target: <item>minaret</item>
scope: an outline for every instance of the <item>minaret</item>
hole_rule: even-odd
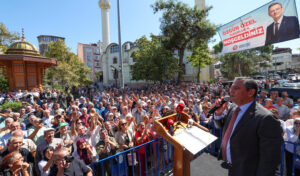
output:
[[[197,6],[198,10],[201,10],[205,8],[205,0],[195,0],[195,5]]]
[[[102,36],[103,48],[106,49],[106,48],[110,43],[110,33],[109,16],[109,10],[111,6],[109,0],[99,0],[99,6],[101,9],[102,28]]]

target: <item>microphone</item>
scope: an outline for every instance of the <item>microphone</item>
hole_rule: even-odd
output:
[[[226,97],[225,95],[220,104],[220,106],[215,106],[209,110],[208,115],[208,116],[212,114],[225,103],[229,101],[230,100],[230,96],[226,95]]]
[[[181,113],[178,113],[177,111],[175,121],[178,122],[176,121],[181,121]]]

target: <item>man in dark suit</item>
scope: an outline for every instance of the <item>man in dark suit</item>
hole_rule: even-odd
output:
[[[299,25],[298,18],[295,16],[283,16],[283,11],[284,9],[280,3],[273,3],[268,7],[268,12],[269,16],[273,18],[274,22],[267,27],[265,45],[267,45],[275,43],[289,40],[297,38],[299,38]]]
[[[214,121],[217,128],[223,128],[222,135],[223,137],[221,147],[219,154],[219,160],[221,157],[228,163],[230,176],[274,176],[276,168],[280,164],[281,154],[281,147],[283,140],[282,135],[282,129],[279,122],[273,114],[258,103],[255,102],[258,87],[256,82],[252,79],[242,78],[237,78],[231,87],[230,94],[232,100],[234,104],[229,108],[227,113],[223,113],[226,108],[226,103],[221,106],[215,113]]]

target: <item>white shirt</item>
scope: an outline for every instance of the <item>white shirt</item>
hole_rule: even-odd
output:
[[[253,102],[253,101],[250,102],[241,106],[238,107],[241,109],[239,112],[233,127],[232,131],[228,140],[228,142],[226,148],[226,157],[228,162],[231,163],[232,163],[231,159],[230,146],[230,140],[231,136],[235,129],[235,128],[240,120],[241,120],[242,117],[249,107]],[[215,120],[218,120],[222,118],[221,116],[214,116]]]
[[[39,171],[40,169],[41,176],[48,176],[50,172],[50,168],[45,172],[43,172],[43,168],[46,166],[47,162],[48,161],[42,160],[38,163]]]
[[[299,140],[299,138],[295,133],[294,127],[289,127],[287,128],[286,129],[286,133],[288,141],[291,142],[296,143],[294,142],[299,142],[298,138]],[[292,153],[294,153],[294,145],[290,143],[287,143],[286,146],[286,150]],[[300,151],[300,147],[298,146],[297,145],[296,152],[299,152]]]

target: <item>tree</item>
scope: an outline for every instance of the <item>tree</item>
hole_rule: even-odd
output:
[[[4,90],[8,90],[9,89],[9,85],[7,77],[5,76],[2,69],[0,67],[0,91]]]
[[[144,80],[158,82],[156,81],[162,82],[166,79],[172,78],[178,70],[177,59],[173,56],[173,52],[166,50],[160,41],[160,37],[157,37],[151,34],[151,41],[144,36],[143,36],[135,41],[135,46],[138,47],[137,51],[134,51],[131,56],[136,62],[133,67],[132,73],[132,80]]]
[[[199,82],[200,75],[201,71],[201,67],[202,69],[205,65],[209,65],[212,64],[213,59],[209,56],[209,51],[207,43],[203,43],[201,44],[193,50],[192,55],[188,56],[188,61],[191,62],[192,66],[198,68],[197,75],[197,82]]]
[[[88,74],[91,72],[91,69],[87,67],[84,63],[80,61],[76,55],[72,52],[71,53],[70,48],[66,47],[65,43],[62,39],[57,41],[52,41],[48,46],[49,50],[45,52],[45,56],[47,57],[54,58],[58,61],[58,66],[54,67],[51,67],[46,70],[45,78],[44,80],[53,87],[63,88],[67,86],[72,87],[72,86],[76,86],[85,85],[91,83],[91,79],[90,79]]]
[[[2,52],[4,53],[6,51],[10,44],[14,42],[15,41],[20,39],[19,34],[15,32],[10,32],[6,27],[4,23],[0,23],[0,53]]]
[[[19,34],[15,32],[11,32],[6,28],[5,24],[0,22],[0,54],[6,52],[6,51],[11,44],[12,43],[15,41],[20,39]],[[0,91],[3,90],[7,90],[9,89],[8,80],[6,76],[4,74],[2,69],[0,67]]]
[[[160,28],[164,37],[163,42],[167,49],[170,49],[178,53],[179,60],[178,64],[180,69],[182,70],[183,61],[184,53],[187,49],[192,50],[196,47],[198,42],[207,42],[216,32],[216,26],[211,24],[206,18],[208,11],[212,8],[207,8],[200,11],[195,7],[190,9],[186,3],[177,2],[177,0],[157,0],[152,6],[154,13],[163,12],[161,20],[161,24]],[[179,71],[177,81],[179,83],[182,77],[183,71]]]
[[[271,53],[273,49],[273,45],[269,45],[267,46],[259,47],[254,49],[246,50],[238,52],[230,53],[223,55],[219,56],[218,58],[221,62],[221,72],[223,76],[229,79],[233,79],[236,77],[247,76],[251,76],[255,75],[259,73],[259,71],[256,67],[269,67],[270,65],[266,63],[271,60]]]
[[[221,40],[219,43],[214,46],[213,45],[214,52],[215,54],[220,53],[221,53],[223,48],[223,44]]]

